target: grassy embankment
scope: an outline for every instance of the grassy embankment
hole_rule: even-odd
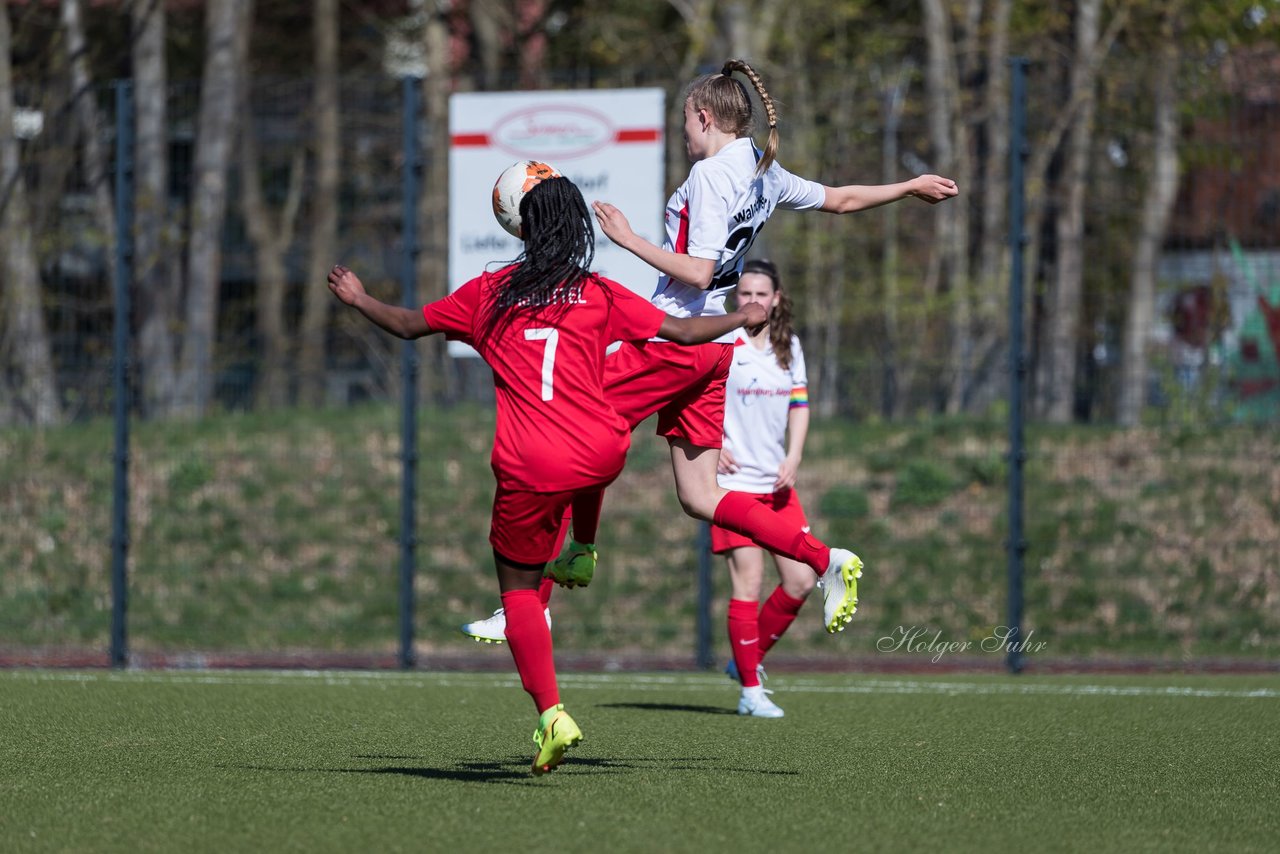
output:
[[[399,503],[399,421],[394,408],[374,406],[339,411],[218,416],[192,425],[135,424],[131,482],[130,639],[135,650],[392,650],[396,646]],[[1026,625],[1053,655],[1267,656],[1280,648],[1280,436],[1259,427],[1199,431],[1036,428],[1028,435]],[[1004,622],[1006,611],[1006,446],[1002,424],[939,420],[925,423],[864,425],[816,422],[801,473],[801,492],[816,532],[836,543],[850,543],[868,560],[862,606],[855,624],[831,646],[813,613],[805,613],[785,643],[787,653],[841,652],[874,655],[876,639],[914,627],[947,641],[979,641]],[[47,431],[0,432],[0,646],[105,647],[110,623],[112,432],[102,421]],[[696,606],[696,526],[678,512],[663,445],[644,427],[636,436],[630,465],[607,499],[600,574],[590,589],[559,594],[553,601],[559,649],[683,652],[691,648]],[[463,408],[422,414],[418,518],[418,636],[424,652],[466,649],[455,624],[498,607],[486,537],[492,481],[487,462],[492,413]],[[717,559],[717,622],[723,613],[728,581]]]

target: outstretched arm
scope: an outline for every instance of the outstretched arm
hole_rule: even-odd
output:
[[[934,175],[926,174],[904,182],[880,185],[848,185],[837,187],[826,187],[825,200],[819,209],[833,213],[851,213],[884,205],[909,197],[916,197],[930,204],[935,204],[958,194],[958,188],[953,180]]]
[[[350,269],[336,264],[328,274],[328,287],[337,298],[347,305],[356,309],[369,320],[386,331],[403,339],[415,339],[426,335],[431,332],[420,309],[412,309],[386,304],[369,295],[358,277]]]
[[[617,245],[637,256],[641,260],[663,273],[685,283],[705,290],[710,284],[715,268],[715,261],[667,251],[657,246],[633,232],[624,214],[612,204],[596,201],[592,207],[602,232]]]
[[[663,321],[658,334],[663,338],[676,343],[689,345],[709,342],[741,326],[756,327],[763,325],[767,320],[767,313],[761,305],[749,303],[730,313],[722,315],[681,318],[667,316]]]

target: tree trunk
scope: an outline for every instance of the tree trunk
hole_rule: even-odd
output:
[[[449,55],[449,34],[446,22],[440,15],[428,15],[423,34],[428,73],[422,83],[425,136],[423,140],[423,180],[420,184],[418,214],[419,232],[416,236],[419,247],[416,263],[419,301],[424,303],[446,296],[448,292],[447,256],[448,252],[447,212],[449,193],[449,128],[448,103],[452,74]],[[419,374],[419,388],[423,402],[444,398],[454,399],[457,384],[453,360],[447,354],[442,336],[431,336],[419,346],[422,359]]]
[[[893,204],[884,207],[884,234],[882,243],[881,280],[881,293],[883,340],[879,355],[881,371],[880,415],[886,418],[892,417],[898,406],[899,375],[898,352],[900,341],[899,232],[899,205]],[[903,60],[891,85],[880,93],[883,128],[881,160],[881,181],[886,184],[898,182],[899,130],[907,89],[915,65],[909,60]]]
[[[172,412],[177,402],[174,329],[178,327],[178,307],[181,302],[180,286],[171,254],[172,242],[165,236],[169,221],[168,176],[168,84],[165,48],[166,18],[163,0],[132,0],[130,7],[133,34],[132,51],[135,120],[134,275],[134,312],[138,319],[138,364],[141,383],[140,406],[144,415],[153,416]]]
[[[670,92],[671,98],[667,121],[666,146],[666,175],[668,190],[672,191],[680,185],[688,174],[689,164],[683,140],[683,100],[687,84],[691,82],[696,69],[705,61],[714,48],[713,40],[715,33],[712,16],[715,10],[715,0],[667,0],[684,19],[688,40],[680,63],[676,88]]]
[[[272,212],[262,192],[260,156],[253,123],[248,80],[242,80],[241,113],[244,117],[241,132],[241,204],[249,237],[254,247],[256,291],[256,325],[260,346],[259,360],[260,374],[255,391],[255,404],[259,409],[284,407],[289,401],[288,369],[290,348],[284,305],[287,283],[286,255],[292,243],[301,202],[306,153],[301,148],[295,149],[291,160],[285,201],[280,212]]]
[[[1030,108],[1054,112],[1054,121],[1047,133],[1030,145],[1030,153],[1024,174],[1027,193],[1023,232],[1028,239],[1024,255],[1024,267],[1032,282],[1039,278],[1042,243],[1042,226],[1047,214],[1050,196],[1049,169],[1063,138],[1076,121],[1087,102],[1092,103],[1093,84],[1114,42],[1128,21],[1129,6],[1122,6],[1108,23],[1106,31],[1083,63],[1089,85],[1078,89],[1070,88],[1065,107],[1031,104]],[[1041,412],[1042,384],[1049,379],[1045,371],[1046,348],[1043,342],[1033,340],[1030,346],[1035,351],[1031,390],[1031,409]],[[1073,74],[1082,66],[1078,59],[1071,70]]]
[[[320,405],[324,398],[325,338],[333,298],[323,286],[329,269],[336,260],[337,238],[340,132],[337,40],[338,24],[338,0],[314,0],[315,85],[313,100],[315,151],[315,193],[311,204],[312,217],[307,274],[304,284],[303,315],[300,333],[300,400],[305,405]]]
[[[110,249],[116,245],[116,222],[112,192],[108,174],[107,156],[101,141],[103,124],[95,99],[94,84],[90,75],[80,0],[61,0],[61,20],[66,40],[65,44],[71,78],[71,106],[75,116],[80,140],[86,182],[91,192],[94,215],[103,231],[104,245]],[[106,266],[109,288],[115,293],[116,268],[110,262]]]
[[[482,91],[497,89],[501,82],[504,39],[513,32],[513,18],[504,0],[469,0],[467,7],[479,65],[476,83]]]
[[[49,337],[43,314],[40,277],[14,125],[15,108],[11,65],[12,43],[7,0],[0,0],[0,255],[0,268],[3,274],[0,291],[3,300],[4,338],[8,339],[10,351],[0,373],[0,383],[7,374],[12,376],[7,416],[18,422],[46,426],[60,423],[61,413]]]
[[[1007,363],[1001,356],[1007,352],[1008,329],[1005,309],[1009,263],[1005,215],[1007,210],[1009,141],[1009,85],[1008,58],[1009,27],[1012,0],[996,0],[992,9],[987,45],[983,119],[986,151],[981,188],[974,188],[981,196],[981,218],[975,287],[977,341],[974,346],[974,363],[977,371],[968,404],[980,410],[999,397],[1007,377],[999,368]]]
[[[1156,269],[1160,251],[1177,193],[1179,176],[1177,94],[1178,53],[1168,18],[1178,13],[1166,12],[1166,31],[1154,71],[1153,93],[1154,117],[1151,176],[1147,184],[1142,210],[1139,233],[1135,242],[1128,309],[1122,344],[1122,368],[1117,414],[1120,425],[1132,427],[1139,423],[1145,397],[1145,382],[1148,368],[1147,345],[1155,314]]]
[[[1076,368],[1076,357],[1083,288],[1083,259],[1084,213],[1096,101],[1095,91],[1096,75],[1089,66],[1098,43],[1101,0],[1082,0],[1077,9],[1075,50],[1071,72],[1070,92],[1073,102],[1079,99],[1080,106],[1068,131],[1064,160],[1062,207],[1056,222],[1057,260],[1055,281],[1049,293],[1037,386],[1040,414],[1051,423],[1068,423],[1073,417]]]
[[[193,179],[192,222],[187,259],[187,293],[184,337],[180,364],[177,414],[190,419],[204,414],[212,399],[214,384],[214,357],[222,260],[221,244],[227,199],[227,174],[234,134],[239,75],[243,72],[244,58],[239,55],[240,31],[249,24],[251,0],[210,0],[206,8],[206,52],[201,85]]]
[[[960,113],[959,71],[948,12],[942,0],[922,0],[928,56],[926,78],[929,135],[937,172],[955,179],[960,187],[971,186],[966,125]],[[937,216],[937,239],[942,278],[939,285],[948,291],[949,343],[949,374],[945,381],[945,410],[951,414],[959,410],[969,379],[969,363],[972,352],[972,322],[967,270],[968,214],[966,204],[948,204],[938,209]]]
[[[736,0],[722,6],[720,31],[725,35],[725,59],[733,58],[744,59],[759,71],[768,56],[774,35],[777,31],[777,21],[784,4],[779,0]]]

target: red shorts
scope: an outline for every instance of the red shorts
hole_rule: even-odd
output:
[[[809,527],[805,514],[795,490],[789,488],[773,493],[756,494],[752,496],[760,503],[777,513],[788,523],[796,526],[808,533]],[[712,553],[721,554],[730,550],[743,547],[760,548],[752,539],[713,524],[711,528]]]
[[[510,490],[498,484],[494,499],[489,540],[494,549],[504,558],[523,564],[542,564],[556,557],[556,546],[566,511],[570,509],[576,490],[552,493]]]
[[[671,440],[684,439],[696,447],[718,449],[722,446],[726,382],[732,358],[733,345],[716,343],[688,346],[667,342],[645,342],[638,344],[623,343],[620,350],[605,359],[605,400],[634,428],[655,412],[659,415],[657,434]]]

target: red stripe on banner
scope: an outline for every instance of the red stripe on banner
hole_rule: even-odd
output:
[[[655,142],[660,140],[661,136],[661,131],[656,129],[623,129],[618,131],[615,137],[615,141],[620,143],[633,142]]]
[[[660,129],[621,129],[615,133],[614,143],[659,142],[663,136]],[[493,143],[488,133],[461,133],[451,136],[451,144],[456,147],[490,147]]]

